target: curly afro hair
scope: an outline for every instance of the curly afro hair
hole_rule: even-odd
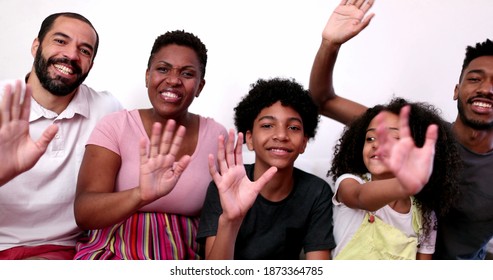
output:
[[[441,118],[440,111],[430,104],[420,102],[416,103],[411,103],[401,98],[394,98],[386,105],[378,105],[368,110],[344,129],[342,135],[334,149],[334,156],[331,168],[326,176],[331,176],[334,181],[343,174],[349,173],[361,176],[369,172],[364,163],[362,154],[367,128],[373,118],[382,111],[387,111],[398,115],[402,107],[409,104],[411,108],[409,120],[409,125],[413,139],[418,147],[423,147],[425,139],[426,131],[429,125],[434,124],[438,125],[438,137],[435,147],[435,154],[432,174],[428,182],[419,193],[414,196],[423,214],[425,221],[425,232],[436,225],[431,225],[431,212],[434,211],[439,218],[447,213],[456,201],[459,194],[458,183],[458,176],[461,166],[461,160],[450,124]]]
[[[249,92],[238,104],[234,109],[235,113],[234,120],[237,131],[245,134],[253,129],[253,125],[256,118],[263,109],[271,106],[279,100],[283,106],[289,106],[299,113],[303,122],[304,134],[309,138],[315,137],[319,119],[318,109],[311,97],[309,91],[304,89],[303,86],[298,83],[293,79],[273,78],[268,80],[260,79],[255,83],[251,84],[251,88]]]

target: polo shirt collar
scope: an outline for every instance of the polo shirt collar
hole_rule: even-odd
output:
[[[62,113],[58,114],[41,106],[36,100],[32,99],[31,105],[30,122],[34,121],[41,118],[54,119],[71,119],[77,114],[87,118],[89,117],[89,104],[87,95],[87,91],[83,91],[84,87],[82,84],[77,90],[77,91],[65,110]]]

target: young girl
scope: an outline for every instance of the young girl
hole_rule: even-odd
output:
[[[424,103],[408,103],[405,99],[395,98],[387,106],[379,105],[369,109],[346,129],[335,148],[334,157],[329,173],[335,181],[335,189],[333,198],[334,208],[334,236],[337,246],[332,253],[334,259],[430,259],[434,251],[436,234],[436,218],[447,212],[457,195],[457,176],[460,165],[460,159],[448,124],[442,120],[434,107]],[[389,163],[387,156],[377,151],[379,146],[385,144],[387,149],[394,153],[392,142],[376,133],[379,120],[387,136],[403,141],[416,142],[416,147],[423,147],[420,161],[425,155],[425,149],[435,149],[432,171],[423,170],[427,165],[411,164],[420,162],[411,157],[401,160],[408,165],[399,167]],[[427,128],[434,123],[438,128],[435,148],[428,139]],[[408,107],[410,107],[409,126],[407,124]],[[398,113],[404,108],[400,118]],[[428,151],[428,155],[433,156],[433,152]]]

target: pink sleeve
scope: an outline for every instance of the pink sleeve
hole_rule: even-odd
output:
[[[126,114],[126,110],[123,110],[109,114],[102,118],[98,123],[91,134],[88,140],[87,145],[91,144],[103,147],[109,149],[117,154],[121,155],[119,144],[119,140],[121,136],[122,130],[122,114]]]

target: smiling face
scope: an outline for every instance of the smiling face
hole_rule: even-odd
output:
[[[146,84],[150,101],[155,111],[164,118],[169,118],[178,119],[184,116],[188,113],[188,108],[193,101],[200,93],[205,84],[205,80],[201,78],[200,64],[197,55],[193,49],[188,47],[171,44],[163,47],[155,54],[146,73]]]
[[[366,133],[365,142],[363,148],[363,160],[365,165],[372,176],[372,180],[378,180],[392,178],[395,177],[382,162],[376,155],[375,157],[375,152],[378,147],[378,140],[376,136],[376,131],[377,125],[376,118],[373,118],[368,127]],[[398,125],[399,119],[398,115],[389,112],[383,111],[382,114],[384,114],[384,121],[388,129],[391,136],[399,140],[399,134]]]
[[[458,111],[460,119],[458,119],[466,125],[476,130],[488,130],[493,128],[493,56],[481,56],[471,61],[463,73],[460,83],[456,86],[454,94],[454,100],[457,100]]]
[[[263,109],[254,121],[253,127],[252,131],[247,131],[246,136],[246,142],[249,149],[255,151],[255,165],[265,170],[272,166],[276,166],[280,170],[287,168],[292,168],[297,157],[305,150],[308,139],[304,134],[303,124],[300,116],[293,108],[284,106],[278,101],[271,106]]]
[[[34,69],[35,73],[43,87],[54,95],[61,96],[65,96],[75,92],[78,87],[85,79],[89,73],[93,63],[94,51],[97,39],[96,33],[90,25],[77,19],[61,16],[56,19],[51,29],[46,35],[42,43],[37,39],[34,40],[32,47],[32,52],[34,56]]]

